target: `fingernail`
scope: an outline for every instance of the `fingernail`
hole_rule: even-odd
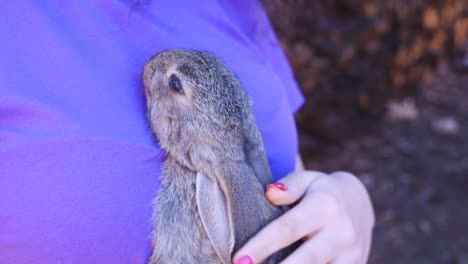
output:
[[[276,188],[282,191],[286,191],[287,189],[287,187],[282,183],[275,183],[267,185],[267,190],[269,190],[271,188]]]
[[[242,256],[242,257],[238,259],[235,263],[236,264],[253,264],[253,259],[252,261],[251,257],[247,256]]]

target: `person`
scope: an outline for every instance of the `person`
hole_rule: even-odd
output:
[[[296,205],[282,216],[265,227],[234,255],[233,262],[239,264],[258,263],[274,252],[298,239],[304,238],[304,243],[286,259],[283,263],[365,263],[368,256],[374,222],[374,215],[368,194],[358,179],[350,173],[339,172],[328,175],[315,171],[294,170],[298,151],[298,138],[293,116],[304,100],[261,5],[258,1],[175,1],[89,0],[64,2],[24,0],[13,3],[6,1],[0,3],[0,159],[0,263],[145,263],[151,251],[150,243],[152,202],[159,187],[158,179],[164,155],[150,131],[145,116],[145,101],[141,78],[142,65],[155,53],[169,48],[186,48],[210,51],[220,56],[237,75],[253,101],[253,111],[263,136],[269,161],[275,181],[266,191],[266,197],[275,205]]]

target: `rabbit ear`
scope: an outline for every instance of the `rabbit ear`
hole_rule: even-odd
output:
[[[267,185],[271,183],[273,180],[267,158],[265,151],[263,142],[261,134],[259,130],[255,128],[255,122],[252,116],[252,121],[247,123],[244,129],[244,137],[243,148],[246,159],[254,174],[265,190]]]
[[[196,199],[198,211],[202,221],[205,230],[216,252],[223,263],[227,264],[231,263],[231,255],[234,245],[234,236],[233,223],[231,215],[231,209],[227,201],[225,194],[221,189],[218,182],[209,178],[201,173],[197,173],[196,182]]]
[[[281,210],[277,207],[273,206],[265,197],[265,187],[273,181],[262,139],[260,132],[255,125],[253,116],[244,124],[243,133],[244,134],[242,147],[245,157],[244,161],[228,164],[223,164],[224,176],[220,179],[222,187],[226,186],[226,196],[232,210],[232,216],[234,227],[235,244],[234,249],[236,251],[243,245],[264,226],[281,214]]]
[[[264,189],[255,174],[253,170],[246,161],[238,161],[230,164],[224,164],[223,169],[223,176],[220,180],[220,185],[223,189],[226,188],[226,196],[229,207],[232,213],[232,220],[234,228],[234,234],[235,240],[234,251],[236,251],[242,246],[265,225],[273,219],[279,216],[281,213],[279,209],[271,204],[264,196]]]

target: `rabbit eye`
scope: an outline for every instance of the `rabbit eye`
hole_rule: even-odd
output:
[[[169,78],[169,86],[172,92],[179,93],[179,94],[184,93],[184,92],[181,81],[180,80],[176,75],[172,74]]]

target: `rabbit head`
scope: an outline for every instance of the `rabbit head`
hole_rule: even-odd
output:
[[[227,144],[232,144],[231,150],[237,146],[241,146],[242,123],[250,119],[251,101],[242,88],[240,82],[218,57],[206,52],[181,49],[173,49],[158,53],[145,64],[143,74],[144,86],[147,100],[148,118],[161,146],[167,151],[180,159],[179,161],[188,166],[193,168],[193,163],[187,153],[205,147],[204,155]]]

